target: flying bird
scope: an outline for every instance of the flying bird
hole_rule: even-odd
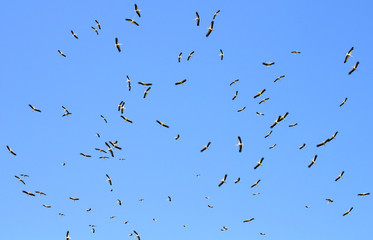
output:
[[[108,150],[110,153],[112,157],[114,157],[113,150],[107,142],[105,142],[106,147],[107,145]]]
[[[237,111],[237,112],[241,112],[246,109],[246,106],[244,106],[244,107],[238,110]]]
[[[74,202],[79,200],[79,198],[70,197],[68,198],[74,201]]]
[[[343,214],[343,216],[345,216],[349,214],[350,214],[350,213],[353,209],[353,207],[350,208],[350,209]]]
[[[121,206],[122,205],[122,201],[119,199],[117,199],[119,205]]]
[[[238,136],[238,142],[237,146],[239,147],[239,152],[243,152],[242,151],[243,144],[240,136]]]
[[[303,149],[306,145],[305,143],[303,144],[299,147],[299,149]]]
[[[259,162],[258,161],[254,168],[255,169],[256,169],[260,166],[262,166],[262,163],[264,159],[264,157],[262,157]]]
[[[138,84],[145,86],[151,86],[152,84],[152,83],[138,82]]]
[[[330,203],[335,202],[331,199],[327,199],[329,198],[325,199],[327,202],[328,203]]]
[[[271,146],[270,145],[269,149],[273,149],[277,144],[275,144]]]
[[[207,38],[211,33],[213,30],[214,21],[212,21],[208,29],[208,31],[206,35]]]
[[[214,14],[213,19],[217,18],[216,17],[220,12],[220,10],[219,10]]]
[[[48,205],[43,204],[42,206],[46,208],[52,208],[50,207],[52,206]]]
[[[35,193],[41,195],[39,196],[43,195],[45,196],[47,195],[43,192],[39,191],[35,191]]]
[[[264,138],[266,138],[270,136],[272,133],[272,129],[267,135],[266,134]]]
[[[342,177],[344,173],[344,171],[342,171],[340,175],[334,180],[337,181],[342,178]]]
[[[187,59],[188,62],[194,53],[194,51],[192,51],[189,55]]]
[[[182,57],[182,52],[180,52],[180,54],[178,56],[178,62],[180,62]]]
[[[144,94],[143,98],[147,98],[146,97],[148,94],[151,88],[152,87],[148,87],[144,92]]]
[[[96,20],[95,21],[97,26],[101,31],[101,26],[99,22]]]
[[[122,52],[121,51],[120,45],[122,45],[118,42],[118,38],[115,38],[115,47],[117,48],[118,52]]]
[[[275,64],[275,62],[263,62],[262,64],[268,67],[270,67],[270,66]]]
[[[258,185],[261,180],[260,178],[259,180],[257,180],[252,186],[251,184],[251,188],[252,188]]]
[[[209,142],[199,151],[202,152],[208,149],[211,143],[212,142]]]
[[[219,184],[218,187],[220,187],[225,183],[226,183],[227,174],[225,174],[223,178]]]
[[[308,166],[309,169],[313,164],[317,163],[316,162],[316,158],[317,160],[318,155],[316,154]]]
[[[85,153],[81,153],[79,154],[85,157],[91,157],[91,155],[83,154]]]
[[[134,232],[138,240],[141,240],[139,235],[134,229]]]
[[[121,115],[121,116],[126,122],[133,123],[131,120]]]
[[[235,184],[239,182],[240,182],[240,177],[238,177],[234,182]]]
[[[67,231],[65,239],[67,240],[71,239],[69,235],[69,231]]]
[[[71,113],[63,106],[62,107],[65,112],[62,116],[63,117],[73,114]]]
[[[236,91],[232,99],[233,100],[237,97],[238,93],[238,91]]]
[[[96,35],[100,35],[99,34],[96,28],[94,27],[90,27],[95,31]]]
[[[178,133],[176,137],[175,136],[175,140],[176,140],[180,139],[180,135]]]
[[[302,52],[298,51],[293,51],[290,53],[296,54],[300,54]]]
[[[118,143],[118,141],[113,141],[115,142],[110,141],[109,142],[113,147],[117,149],[122,150],[122,148],[117,145]]]
[[[122,100],[118,106],[118,111],[122,112],[120,113],[123,114],[123,112],[125,108],[124,109],[125,102],[123,101]]]
[[[259,116],[264,116],[264,114],[259,112],[257,112],[255,113]]]
[[[221,48],[220,51],[220,56],[221,60],[223,60],[224,54]]]
[[[266,98],[262,100],[258,103],[260,104],[265,102],[270,99],[268,98]]]
[[[20,177],[16,176],[14,176],[17,180],[18,178],[18,182],[19,181],[25,185],[25,183]]]
[[[267,90],[265,89],[262,90],[255,95],[254,98],[256,98],[260,96],[262,96],[262,94]]]
[[[339,107],[343,106],[346,102],[348,98],[346,97],[343,101],[339,106]]]
[[[230,83],[230,87],[231,86],[240,80],[238,79],[235,80]]]
[[[72,36],[76,38],[77,40],[78,38],[78,36],[73,32],[75,31],[71,30]]]
[[[42,111],[36,108],[30,104],[29,103],[29,107],[32,108],[33,111],[41,112]]]
[[[175,83],[175,85],[182,85],[183,84],[188,80],[184,79],[180,81]]]
[[[66,56],[62,51],[58,50],[59,54],[64,57],[66,57]]]
[[[298,123],[294,123],[296,124],[290,124],[289,127],[294,127],[298,125]]]
[[[198,21],[196,22],[197,26],[199,26],[201,18],[200,17],[197,11],[196,14],[196,18],[194,20]]]
[[[140,26],[139,25],[135,20],[131,19],[124,19],[127,21],[136,25],[136,26]]]
[[[283,76],[278,77],[273,81],[276,82],[285,77],[285,75],[281,75]]]
[[[356,70],[357,70],[358,64],[359,66],[359,62],[358,60],[349,72],[348,74],[350,75],[350,74]]]
[[[134,4],[135,8],[135,10],[134,10],[137,14],[140,18],[141,16],[140,11],[142,10],[139,10],[137,4]]]
[[[171,202],[172,200],[172,199],[169,195],[168,197],[168,201]]]
[[[349,57],[353,57],[352,56],[351,54],[354,49],[354,47],[350,47],[352,48],[348,51],[348,54],[347,52],[345,58],[344,63],[346,63]]]
[[[251,219],[244,220],[243,223],[245,223],[250,222],[254,220],[254,218],[249,218]]]
[[[14,155],[15,157],[16,155],[16,154],[8,145],[6,146],[9,152],[10,153]]]
[[[105,121],[106,124],[107,122],[106,118],[102,115],[99,116]]]
[[[169,128],[169,126],[158,120],[155,121],[163,127]]]
[[[361,196],[362,196],[362,197],[370,195],[370,193],[368,192],[364,192],[366,193],[360,193],[356,195]]]
[[[35,194],[32,193],[24,190],[22,192],[28,195],[29,196],[34,196],[35,198]]]

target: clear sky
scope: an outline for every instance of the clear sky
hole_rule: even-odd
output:
[[[64,239],[67,229],[72,239],[136,239],[128,236],[135,229],[143,240],[202,239],[276,239],[280,240],[343,239],[370,239],[372,235],[372,196],[358,197],[357,193],[373,191],[371,134],[372,102],[371,97],[373,43],[371,1],[320,1],[271,0],[265,1],[117,1],[46,1],[4,1],[0,10],[1,32],[1,137],[0,142],[1,238],[14,240],[33,239],[43,240]],[[117,140],[122,150],[114,150],[115,158],[99,159],[100,154],[95,148],[107,149],[104,143]],[[270,137],[264,138],[276,118],[287,112],[289,116],[274,128]],[[121,100],[125,102],[124,116],[132,120],[134,124],[126,123],[116,109]],[[215,21],[214,30],[209,37],[205,35],[216,10],[221,10]],[[146,88],[136,82],[149,82],[153,84],[147,98],[142,98]],[[318,149],[315,145],[332,136],[337,130],[338,136]],[[27,196],[23,191],[43,191],[47,196]],[[102,27],[97,36],[91,28],[97,18]],[[346,53],[353,45],[355,49],[347,63],[343,63]],[[13,176],[27,173],[24,185]],[[239,154],[237,145],[239,135],[245,145]],[[127,91],[126,74],[132,80],[132,91]],[[261,89],[267,89],[262,98],[252,98]],[[358,60],[359,69],[348,76],[349,71]],[[254,171],[253,166],[264,156],[263,165]],[[114,45],[117,36],[123,52],[118,52]],[[142,11],[140,19],[134,11],[135,2]],[[227,183],[219,188],[218,183],[228,173]],[[201,18],[200,26],[193,20],[197,10]],[[315,154],[319,157],[311,168],[307,167]],[[134,18],[140,26],[126,22],[126,18]],[[345,175],[338,182],[333,181],[343,170]],[[63,105],[73,114],[64,117]],[[207,151],[199,152],[208,142],[212,143]],[[114,186],[109,186],[105,173],[111,177]],[[268,69],[261,62],[276,62]],[[27,104],[31,104],[43,112],[34,112]],[[348,216],[341,216],[351,207],[355,207]],[[175,82],[186,79],[184,85],[175,86]],[[166,123],[170,128],[161,127],[156,120]],[[96,225],[96,233],[92,233],[89,223]],[[187,55],[193,51],[195,55],[187,62]],[[18,156],[8,153],[7,144]],[[84,158],[80,153],[91,154],[92,158]],[[259,100],[269,97],[268,101],[259,105]],[[247,224],[241,221],[250,218],[256,218]],[[220,61],[220,48],[224,53],[224,60]],[[260,183],[254,188],[249,187],[259,179]],[[70,30],[74,31],[80,39],[72,37]],[[239,94],[235,100],[231,100],[236,90]],[[282,75],[286,77],[274,83],[275,79]],[[68,197],[78,197],[79,201],[74,202]],[[67,57],[62,57],[56,50],[61,50]],[[327,204],[326,198],[334,199],[333,203]],[[347,97],[345,106],[338,106]],[[183,52],[180,64],[177,56]],[[291,54],[295,49],[302,54]],[[307,147],[298,150],[304,142]],[[219,231],[225,225],[229,230]],[[230,87],[234,79],[240,80]],[[124,203],[118,206],[117,198]],[[107,125],[100,116],[107,118]],[[240,176],[241,182],[233,183]],[[179,133],[180,140],[173,139]],[[298,122],[294,128],[287,127]],[[43,204],[52,206],[44,209]]]

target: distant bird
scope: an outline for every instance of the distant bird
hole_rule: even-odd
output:
[[[25,183],[20,177],[16,176],[14,176],[16,179],[25,185]]]
[[[256,196],[261,194],[260,193],[255,193],[252,195]]]
[[[299,149],[303,149],[306,145],[305,143],[303,144],[299,147]]]
[[[255,113],[259,116],[264,116],[264,114],[259,112],[257,112]]]
[[[110,157],[104,156],[100,156],[99,159],[108,159]]]
[[[14,155],[15,157],[16,155],[16,154],[8,145],[6,146],[9,152],[10,153]]]
[[[213,206],[212,205],[208,205],[208,208],[213,208]]]
[[[152,87],[148,87],[144,92],[143,98],[147,98],[146,97],[148,94],[151,88]]]
[[[171,202],[172,200],[172,199],[169,195],[168,197],[168,201]]]
[[[260,104],[265,102],[270,99],[268,98],[266,98],[262,100],[258,103]]]
[[[134,232],[138,240],[141,240],[139,235],[134,229]]]
[[[95,150],[98,150],[96,151],[107,153],[106,151],[98,148],[95,148]]]
[[[223,226],[221,230],[221,231],[225,231],[229,229],[228,228],[224,226]]]
[[[307,206],[304,207],[308,209],[311,207],[307,205]]]
[[[342,178],[342,177],[344,173],[344,171],[342,171],[340,175],[334,180],[337,181]]]
[[[24,174],[20,174],[20,176],[25,177],[29,177],[29,175]]]
[[[122,201],[119,199],[117,199],[119,205],[121,206],[122,205]]]
[[[61,216],[65,216],[65,214],[61,213],[57,213]]]
[[[117,48],[118,52],[122,52],[121,51],[120,45],[122,45],[118,42],[118,38],[115,38],[115,47]]]
[[[362,197],[370,195],[370,193],[368,192],[364,192],[366,193],[360,193],[356,195],[361,196],[362,196]]]
[[[352,56],[351,54],[354,49],[354,47],[350,47],[352,48],[348,51],[348,54],[347,52],[345,58],[344,63],[346,63],[349,57],[353,57]]]
[[[254,218],[252,218],[242,221],[245,223],[250,222],[254,220]]]
[[[114,157],[113,150],[111,146],[106,142],[105,143],[106,147],[107,145],[108,150],[106,151],[109,151],[112,157]]]
[[[121,101],[119,105],[118,103],[118,111],[122,112],[120,113],[123,114],[123,112],[125,108],[124,109],[125,102],[123,101]]]
[[[269,149],[273,149],[277,144],[275,144],[271,146],[270,145]]]
[[[129,77],[128,76],[127,74],[126,78],[127,76],[127,82],[129,91],[131,91],[131,81]]]
[[[349,214],[350,214],[350,213],[353,209],[353,207],[350,208],[350,209],[343,214],[343,216],[345,216]]]
[[[220,12],[220,10],[219,10],[214,14],[213,19],[217,18],[216,17]]]
[[[221,48],[220,51],[220,56],[221,60],[223,60],[224,54]]]
[[[254,168],[255,169],[256,169],[260,166],[262,166],[262,163],[264,159],[264,157],[262,157],[259,162],[258,161]]]
[[[178,133],[176,137],[175,136],[175,140],[176,140],[180,139],[180,135]]]
[[[329,198],[325,199],[327,202],[328,203],[330,203],[335,202],[331,199],[327,199]]]
[[[71,239],[69,235],[69,231],[67,231],[65,239],[67,240]]]
[[[192,51],[189,55],[187,59],[188,62],[194,53],[194,51]]]
[[[110,216],[110,219],[113,219],[117,216]]]
[[[43,195],[45,196],[47,195],[43,192],[39,191],[35,191],[35,193],[41,195],[39,196]]]
[[[34,196],[35,198],[35,194],[32,193],[24,190],[22,192],[28,195],[29,196]]]
[[[316,162],[316,158],[317,160],[318,155],[316,154],[308,166],[309,169],[313,164],[317,163]]]
[[[194,20],[198,21],[196,22],[197,26],[199,26],[201,18],[200,17],[197,11],[196,14],[196,18]]]
[[[76,38],[77,40],[78,38],[78,36],[73,32],[75,31],[71,30],[72,36]]]
[[[155,121],[163,127],[169,128],[169,126],[158,120]]]
[[[259,180],[257,180],[252,186],[251,184],[251,188],[252,188],[258,185],[261,180],[260,178]]]
[[[267,90],[265,89],[262,90],[255,95],[254,98],[256,98],[260,96],[262,96],[262,94]]]
[[[29,103],[29,107],[32,108],[33,111],[41,112],[42,111],[36,108],[30,104]]]
[[[270,67],[270,66],[275,64],[275,62],[263,62],[262,64],[268,67]]]
[[[141,16],[140,11],[142,10],[139,10],[137,4],[134,4],[135,8],[135,10],[134,10],[137,14],[140,18]]]
[[[127,21],[136,25],[136,26],[140,26],[139,25],[135,20],[131,19],[124,19]]]
[[[239,147],[239,152],[242,152],[242,148],[244,144],[243,144],[240,136],[238,136],[238,142],[237,146]]]
[[[151,86],[152,84],[152,83],[138,82],[138,84],[145,86]]]
[[[296,54],[300,54],[302,52],[298,51],[293,51],[290,53]]]
[[[266,234],[261,232],[260,235],[266,235]]]
[[[237,111],[237,112],[241,112],[246,109],[246,106],[244,106],[244,107],[238,110]]]
[[[233,100],[237,97],[238,93],[238,91],[236,91],[232,99]]]
[[[89,212],[93,209],[90,208],[85,211]]]
[[[59,54],[64,57],[66,57],[66,56],[62,51],[58,50]]]
[[[188,80],[184,79],[180,81],[175,83],[175,85],[182,85],[183,84]]]
[[[43,204],[42,206],[46,208],[52,208],[50,207],[52,206],[48,205]]]
[[[178,56],[178,62],[180,62],[182,57],[182,52],[180,52],[180,54]]]
[[[112,185],[112,181],[108,174],[106,174],[107,181],[108,181],[110,185]]]
[[[240,80],[238,79],[235,80],[230,83],[230,86],[234,84]]]
[[[207,38],[211,33],[213,31],[214,21],[212,21],[208,29],[208,31],[206,35]]]
[[[98,133],[96,133],[96,135],[99,139],[100,138],[100,134]]]
[[[223,178],[219,184],[218,187],[220,187],[225,183],[226,183],[227,174],[225,174]]]
[[[275,82],[279,81],[280,79],[285,77],[285,75],[283,75],[281,76],[276,78],[274,81]]]
[[[356,70],[357,70],[358,64],[359,66],[359,62],[358,60],[349,72],[348,74],[350,75],[350,74]]]
[[[343,102],[339,105],[339,107],[343,106],[346,102],[348,98],[346,97]]]
[[[133,123],[132,120],[129,119],[121,115],[121,116],[126,122]]]
[[[106,124],[107,122],[106,118],[102,115],[99,116],[105,121]]]
[[[209,142],[199,151],[202,152],[208,149],[211,143],[212,142]]]
[[[97,26],[101,31],[101,26],[99,22],[96,20],[95,21]]]
[[[100,35],[99,34],[96,28],[94,27],[90,27],[95,31],[96,35]]]
[[[238,177],[234,182],[235,184],[239,182],[240,182],[240,177]]]
[[[79,154],[85,157],[91,157],[91,155],[85,154],[83,153],[81,153]]]
[[[68,198],[74,201],[74,202],[79,200],[79,198],[70,197]]]
[[[113,141],[115,142],[110,141],[109,142],[113,147],[117,149],[122,150],[122,148],[117,145],[118,143],[118,141]]]
[[[65,112],[62,116],[63,117],[73,114],[71,113],[63,106],[62,107]]]
[[[289,127],[294,127],[298,125],[298,123],[294,123],[296,124],[290,124]]]
[[[266,138],[270,136],[272,132],[272,129],[267,135],[266,134],[264,138]]]

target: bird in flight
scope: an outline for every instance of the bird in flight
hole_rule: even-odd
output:
[[[97,26],[101,31],[101,26],[99,22],[96,20],[95,21]]]
[[[187,59],[188,62],[194,53],[194,51],[192,51],[189,55]]]
[[[147,98],[146,97],[148,94],[151,88],[152,87],[148,87],[144,92],[144,94],[143,98]]]
[[[29,107],[32,108],[33,111],[41,112],[42,111],[36,108],[30,104],[29,103]]]
[[[185,79],[183,80],[182,80],[178,82],[175,83],[175,85],[180,85],[184,84],[187,80]]]
[[[318,155],[316,154],[308,166],[309,169],[314,163],[315,165],[316,161]]]
[[[180,135],[178,133],[176,137],[175,136],[175,140],[176,140],[180,139]]]
[[[296,54],[300,54],[302,52],[298,51],[293,51],[290,53]]]
[[[285,77],[285,75],[281,75],[283,76],[278,77],[273,81],[276,82]]]
[[[169,126],[158,120],[155,121],[163,127],[169,128]]]
[[[350,213],[353,209],[353,207],[350,208],[350,209],[343,214],[343,216],[345,216],[349,214],[350,214]]]
[[[262,99],[259,103],[260,104],[265,102],[270,99],[268,98],[264,98],[266,99]]]
[[[78,38],[78,36],[73,32],[75,31],[71,30],[72,36],[76,38],[77,40]]]
[[[113,147],[117,149],[122,150],[122,148],[117,145],[118,141],[113,141],[115,142],[110,141],[109,142]]]
[[[178,62],[180,62],[182,57],[182,52],[180,52],[180,54],[178,56]]]
[[[71,239],[69,235],[69,231],[67,231],[65,239],[67,240]]]
[[[122,205],[122,201],[119,199],[117,199],[119,205],[121,206]]]
[[[290,124],[289,127],[294,127],[298,125],[298,123],[294,123],[296,124]]]
[[[118,106],[118,111],[122,112],[120,113],[123,114],[123,112],[125,108],[124,109],[125,102],[123,101],[122,100]]]
[[[91,157],[91,155],[83,154],[85,153],[81,153],[79,154],[85,157]]]
[[[238,142],[237,146],[239,147],[239,152],[243,152],[242,151],[243,144],[240,136],[238,136]]]
[[[114,156],[113,151],[109,144],[106,142],[105,143],[106,147],[107,145],[108,150],[110,153],[113,158]]]
[[[259,180],[257,180],[252,186],[251,184],[251,188],[252,188],[258,185],[261,180],[260,178]]]
[[[246,106],[244,106],[244,107],[238,110],[237,111],[237,112],[241,112],[246,109]]]
[[[306,145],[305,143],[303,144],[299,147],[299,149],[303,149]]]
[[[344,63],[346,63],[350,56],[351,57],[353,56],[351,54],[354,49],[354,47],[350,47],[352,48],[348,51],[348,54],[347,52],[345,58]]]
[[[350,75],[350,74],[356,70],[357,70],[358,64],[359,66],[359,62],[358,60],[349,72],[348,74]]]
[[[8,145],[6,146],[9,152],[10,153],[14,155],[15,157],[16,155],[16,154]]]
[[[66,57],[66,56],[62,51],[58,50],[59,54],[64,57]]]
[[[270,145],[269,149],[273,149],[277,144],[275,144],[271,146]]]
[[[171,202],[172,200],[172,199],[169,195],[168,197],[168,201]]]
[[[52,206],[48,205],[43,204],[42,206],[46,208],[52,208],[50,207]]]
[[[127,77],[127,82],[129,91],[131,91],[131,82],[129,77],[128,76],[127,74],[126,79]]]
[[[43,195],[45,196],[47,195],[43,192],[39,191],[35,191],[35,193],[41,195],[39,196]]]
[[[18,182],[19,181],[25,185],[25,183],[20,177],[16,176],[14,176],[17,180],[18,178]]]
[[[254,168],[255,169],[256,169],[260,166],[262,166],[262,163],[264,159],[264,157],[262,157],[259,162],[258,161]]]
[[[240,80],[238,79],[235,80],[230,83],[230,87],[231,86]]]
[[[268,67],[270,67],[270,66],[275,64],[275,62],[263,62],[262,64]]]
[[[218,187],[220,187],[225,183],[226,183],[227,174],[225,174],[223,178],[219,184]]]
[[[334,180],[337,181],[342,178],[342,177],[344,173],[344,171],[342,171],[340,175]]]
[[[223,60],[224,54],[221,48],[220,51],[220,56],[221,60]]]
[[[132,120],[129,119],[121,115],[121,116],[126,122],[133,123]]]
[[[214,14],[213,19],[217,18],[216,17],[220,12],[220,10],[219,10]]]
[[[32,193],[24,190],[22,192],[28,195],[29,196],[34,196],[35,198],[35,194]]]
[[[74,202],[79,200],[79,198],[70,197],[68,198],[74,201]]]
[[[360,193],[356,195],[361,196],[362,196],[362,197],[370,195],[370,193],[368,192],[364,192],[366,193]]]
[[[264,138],[266,138],[270,136],[272,132],[272,129],[267,135],[266,134]]]
[[[236,91],[232,99],[233,100],[237,97],[238,93],[238,91]]]
[[[331,199],[327,198],[328,199],[324,199],[328,202],[326,203],[330,203],[335,202]]]
[[[211,33],[213,31],[214,21],[212,21],[208,29],[208,31],[206,35],[207,38]]]
[[[136,25],[136,26],[140,26],[139,25],[135,20],[131,19],[124,19],[127,21]]]
[[[96,35],[100,35],[99,34],[96,28],[94,27],[90,27],[95,31]]]
[[[65,112],[62,116],[63,117],[73,114],[71,113],[63,106],[62,107]]]
[[[140,237],[138,233],[134,230],[134,232],[138,240],[140,240]]]
[[[254,98],[254,99],[260,96],[262,96],[262,94],[267,90],[265,89],[262,90],[255,95]]]
[[[238,177],[234,182],[235,184],[240,182],[240,177]]]
[[[137,4],[134,4],[135,8],[135,10],[134,10],[137,14],[140,18],[141,16],[140,11],[142,10],[139,10]]]
[[[264,114],[259,112],[256,112],[257,116],[264,116]]]
[[[106,124],[107,122],[106,118],[102,115],[99,116],[105,121]]]
[[[122,45],[118,42],[118,38],[115,38],[115,47],[117,48],[118,52],[122,52],[121,51],[120,45]]]
[[[138,82],[138,84],[145,86],[151,86],[152,84],[152,83]]]
[[[194,20],[198,21],[196,22],[197,26],[199,26],[201,18],[200,17],[197,11],[196,14],[196,18]]]
[[[242,221],[245,223],[250,222],[254,220],[254,218],[252,218]]]
[[[343,101],[339,106],[339,107],[343,106],[346,102],[348,98],[346,97]]]
[[[209,142],[199,151],[202,152],[208,149],[211,143],[212,142]]]

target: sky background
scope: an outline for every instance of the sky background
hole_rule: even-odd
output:
[[[373,39],[371,28],[373,3],[369,1],[274,1],[116,1],[36,1],[4,1],[0,10],[1,32],[1,123],[0,153],[1,219],[0,230],[3,239],[64,239],[67,229],[72,239],[134,239],[127,235],[136,230],[143,240],[156,239],[277,239],[281,240],[342,239],[370,239],[373,233],[371,226],[373,207],[371,197],[357,197],[358,193],[372,191],[371,119],[373,115],[371,106]],[[114,150],[115,157],[103,160],[94,148],[106,149],[104,142],[116,140],[123,150]],[[264,138],[274,120],[288,111],[287,119],[275,127],[270,138]],[[126,102],[124,115],[133,121],[131,125],[121,118],[117,106],[121,100]],[[222,10],[215,20],[214,30],[209,37],[204,37],[216,10]],[[253,96],[262,89],[268,90],[262,96],[270,98],[266,103],[257,105],[261,98],[253,100]],[[339,135],[325,146],[316,149],[315,145],[332,136],[337,130]],[[142,98],[146,87],[138,85],[140,81],[154,84],[147,97]],[[21,190],[46,192],[47,196],[26,196]],[[91,28],[97,19],[103,28],[97,36]],[[355,49],[347,63],[343,63],[345,54],[353,45]],[[28,173],[25,186],[13,177]],[[244,144],[242,153],[238,153],[237,136],[241,136]],[[357,72],[347,74],[356,61],[361,61]],[[122,44],[120,54],[113,45],[116,36]],[[308,165],[315,154],[319,154],[317,163],[309,169]],[[224,174],[228,174],[227,182],[219,189],[218,185]],[[135,2],[142,11],[139,19],[133,10]],[[132,91],[127,91],[126,74],[132,81]],[[72,114],[64,118],[61,106],[65,106]],[[196,10],[201,15],[200,27],[194,20]],[[109,174],[113,183],[113,193],[104,175]],[[140,26],[127,23],[124,18],[134,18]],[[263,166],[253,169],[260,157],[264,157]],[[156,119],[170,125],[169,129],[158,126]],[[210,141],[210,148],[201,154],[200,149]],[[276,64],[268,68],[261,64],[273,60]],[[341,181],[333,181],[342,171],[346,171]],[[16,152],[16,157],[7,152],[6,144]],[[42,112],[33,112],[28,104],[38,107]],[[341,216],[351,207],[355,207],[349,216]],[[92,234],[89,224],[96,224],[96,233]],[[184,85],[174,86],[181,79],[188,79]],[[189,62],[185,60],[191,51],[196,51]],[[254,188],[249,188],[258,178],[262,181]],[[219,48],[224,51],[224,60],[220,61]],[[92,158],[82,158],[81,153],[92,154]],[[254,217],[254,221],[245,224],[241,221]],[[78,40],[71,36],[70,29],[78,35]],[[275,79],[282,75],[287,76],[274,84]],[[68,197],[79,197],[79,201],[73,202]],[[335,202],[327,204],[325,198],[331,198]],[[60,56],[56,50],[61,50],[67,57]],[[295,50],[302,51],[299,55],[290,54]],[[235,79],[241,80],[233,85],[228,85]],[[117,205],[117,199],[123,200],[122,206]],[[176,60],[183,51],[181,63]],[[227,231],[219,231],[223,226],[229,227]],[[338,106],[347,97],[345,106]],[[308,144],[301,150],[297,149],[304,143]],[[293,129],[288,124],[299,123]],[[235,90],[239,95],[232,101]],[[246,105],[244,112],[236,111]],[[106,116],[107,124],[99,116]],[[238,176],[242,182],[234,184]],[[257,110],[265,116],[256,116]],[[180,140],[173,139],[179,133]],[[51,205],[49,210],[42,204]],[[267,148],[277,143],[274,149]]]

